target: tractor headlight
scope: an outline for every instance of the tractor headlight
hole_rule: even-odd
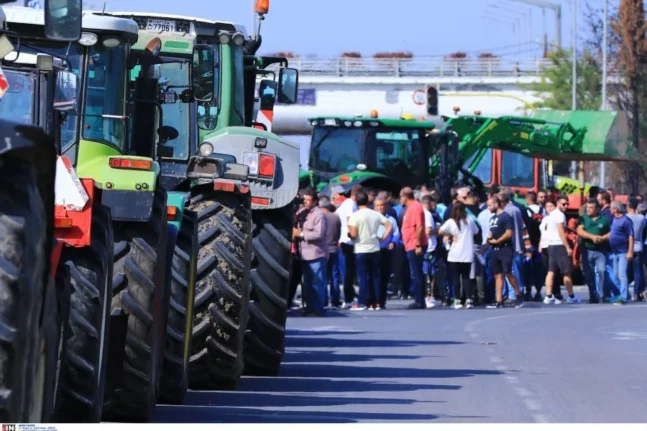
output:
[[[206,157],[210,156],[213,153],[214,149],[212,144],[207,142],[203,142],[199,147],[199,151],[201,155],[201,156]]]
[[[245,40],[244,34],[240,32],[236,32],[233,36],[232,39],[234,44],[238,46],[240,46],[244,44]]]

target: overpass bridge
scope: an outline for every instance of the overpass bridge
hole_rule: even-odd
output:
[[[405,113],[428,118],[426,110],[426,86],[435,86],[439,92],[439,115],[453,116],[453,107],[458,106],[463,114],[470,114],[477,110],[488,116],[517,115],[526,115],[538,100],[535,94],[527,88],[528,84],[539,83],[542,69],[551,66],[549,60],[541,58],[457,60],[453,59],[420,57],[408,59],[336,58],[290,58],[290,66],[300,70],[298,103],[294,105],[276,105],[272,129],[280,135],[307,135],[311,132],[307,117],[331,115],[366,115],[374,108],[384,117],[397,117]]]

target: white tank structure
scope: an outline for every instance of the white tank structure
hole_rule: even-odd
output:
[[[312,106],[300,105],[276,105],[274,114],[273,131],[278,134],[293,135],[310,134],[311,128],[308,118],[319,116],[335,116],[346,117],[359,115],[368,116],[371,110],[377,110],[380,117],[389,118],[398,118],[405,113],[420,118],[442,121],[438,118],[428,116],[426,109],[426,88],[414,85],[389,86],[371,85],[322,85],[314,86],[300,83],[300,90],[315,91],[316,104]],[[450,91],[446,92],[439,91],[439,115],[455,116],[454,107],[460,108],[459,115],[471,115],[479,110],[483,116],[494,117],[509,115],[527,116],[532,111],[532,107],[539,99],[529,91],[514,90],[501,92]]]
[[[541,69],[551,66],[547,59],[533,58],[452,59],[439,57],[386,58],[304,58],[298,57],[290,59],[290,66],[300,70],[299,83],[300,100],[294,106],[279,105],[275,107],[273,129],[275,133],[289,135],[304,135],[310,133],[310,125],[306,118],[316,116],[345,116],[368,115],[373,110],[377,110],[380,117],[397,118],[405,114],[440,122],[440,118],[433,118],[427,115],[427,88],[434,87],[438,92],[438,114],[446,116],[455,116],[454,107],[460,107],[459,114],[470,115],[479,110],[484,116],[527,115],[538,99],[524,84],[541,82]]]

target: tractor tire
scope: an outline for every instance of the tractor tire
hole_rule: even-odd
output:
[[[254,255],[251,272],[252,290],[250,305],[250,319],[246,335],[245,358],[245,375],[277,376],[285,349],[284,343],[292,260],[291,247],[293,223],[293,204],[280,209],[257,211],[253,211],[253,251]]]
[[[195,389],[232,389],[236,387],[243,371],[243,354],[245,330],[247,325],[250,288],[251,238],[251,198],[249,194],[244,194],[209,191],[203,194],[196,194],[190,201],[189,208],[197,213],[199,242],[192,349],[190,364],[190,388]]]
[[[197,266],[198,242],[197,219],[196,214],[190,211],[185,211],[174,249],[171,266],[172,273],[171,280],[171,293],[170,306],[167,325],[167,339],[160,393],[160,401],[165,404],[182,405],[188,388],[189,364],[195,293],[195,282]]]
[[[48,227],[45,208],[37,187],[35,168],[30,163],[8,157],[0,159],[0,299],[0,397],[0,423],[29,423],[40,422],[44,387],[35,387],[34,380],[41,365],[41,317],[44,310],[48,260],[46,250],[50,247],[46,244]]]
[[[121,384],[112,395],[106,416],[107,420],[133,422],[148,422],[152,416],[159,396],[159,390],[166,336],[167,319],[170,299],[170,266],[168,262],[167,241],[168,237],[167,220],[166,191],[156,187],[151,218],[145,223],[115,223],[114,259],[112,311],[123,310],[128,317],[122,380]]]
[[[110,310],[112,295],[113,250],[113,228],[109,210],[96,202],[93,207],[91,231],[91,245],[82,248],[64,247],[59,265],[66,267],[70,273],[71,291],[69,317],[64,334],[62,358],[60,364],[60,374],[54,411],[54,421],[64,423],[76,422],[83,423],[92,423],[101,421],[107,370]]]

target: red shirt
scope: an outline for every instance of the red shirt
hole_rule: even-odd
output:
[[[427,247],[428,241],[427,237],[424,233],[425,225],[424,211],[421,204],[417,201],[411,199],[406,206],[406,210],[402,224],[402,238],[404,243],[405,251],[415,251],[417,245],[421,245],[424,251]],[[419,242],[417,230],[420,226],[423,232],[422,236],[423,240]]]

